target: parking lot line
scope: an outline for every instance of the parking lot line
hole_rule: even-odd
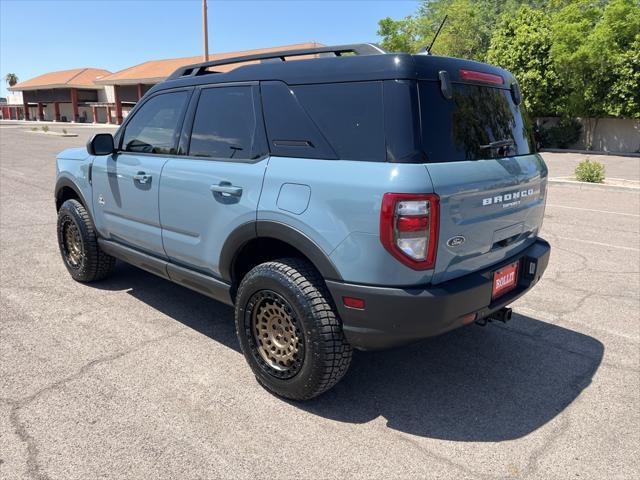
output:
[[[547,204],[546,207],[561,208],[576,210],[579,210],[598,213],[602,213],[618,215],[634,217],[640,217],[640,214],[635,214],[618,212],[605,210],[593,209],[579,207],[575,207],[553,204]]]
[[[640,252],[639,248],[628,247],[599,242],[587,240],[579,239],[577,238],[554,235],[554,238],[565,240],[569,240],[573,242],[577,242],[595,245],[608,247],[620,249],[625,250]]]

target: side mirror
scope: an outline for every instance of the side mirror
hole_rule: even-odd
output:
[[[112,135],[108,133],[100,133],[94,135],[87,143],[87,150],[90,155],[108,155],[113,153],[115,149],[114,146],[114,140]]]

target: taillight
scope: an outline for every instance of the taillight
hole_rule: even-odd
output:
[[[502,76],[499,75],[482,72],[471,70],[460,69],[459,74],[461,79],[466,80],[475,81],[485,83],[500,85],[504,84],[504,80]]]
[[[410,194],[386,193],[383,197],[381,210],[380,229],[380,235],[383,246],[396,258],[404,264],[415,270],[426,270],[434,267],[437,247],[439,198],[434,194]]]

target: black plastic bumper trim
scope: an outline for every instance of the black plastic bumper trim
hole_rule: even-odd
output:
[[[364,350],[374,350],[394,347],[441,334],[466,324],[463,317],[471,313],[477,313],[478,318],[483,318],[514,301],[533,287],[540,279],[548,264],[550,252],[550,245],[542,239],[537,239],[535,243],[517,254],[489,268],[433,286],[406,288],[394,288],[358,285],[326,280],[327,284],[341,317],[346,338],[356,348]],[[517,288],[492,301],[491,296],[494,271],[517,260],[521,262]],[[360,298],[365,301],[365,310],[359,310],[346,307],[341,299],[346,296]]]

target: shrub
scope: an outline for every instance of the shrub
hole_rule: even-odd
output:
[[[37,127],[33,127],[32,126],[31,131],[37,131]]]
[[[567,148],[574,144],[579,140],[582,128],[581,124],[575,119],[561,119],[557,125],[541,129],[541,142],[543,147],[560,148]]]
[[[42,128],[42,131],[47,132],[49,131],[49,127],[45,125],[45,126],[40,127]]]
[[[605,168],[603,164],[596,161],[591,161],[588,157],[587,159],[579,163],[575,170],[575,175],[578,180],[583,182],[598,183],[603,183],[605,176]]]
[[[67,133],[67,131],[64,127],[62,130],[62,133],[66,135]]]

